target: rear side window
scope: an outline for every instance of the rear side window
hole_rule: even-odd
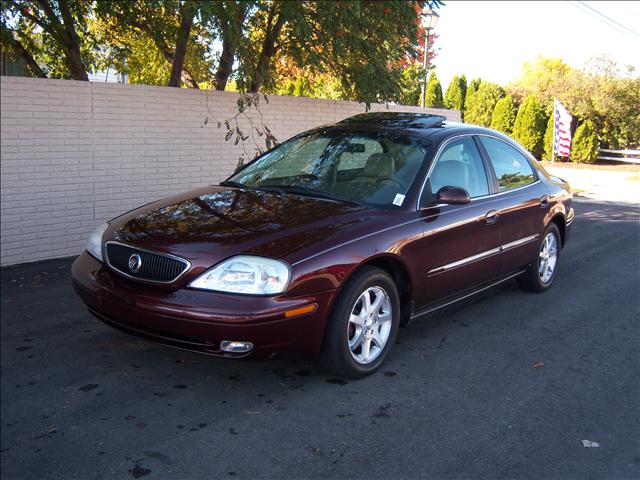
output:
[[[497,178],[498,186],[500,191],[504,191],[509,189],[527,185],[536,181],[536,177],[531,166],[525,156],[513,147],[500,140],[489,137],[479,137],[489,156]]]

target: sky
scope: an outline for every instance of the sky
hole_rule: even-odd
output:
[[[506,84],[519,76],[524,61],[534,62],[537,56],[559,57],[572,66],[580,68],[591,58],[605,54],[621,65],[635,65],[636,75],[640,73],[640,1],[566,1],[562,0],[538,2],[534,1],[465,1],[445,0],[445,5],[438,10],[440,17],[434,31],[439,36],[435,43],[437,55],[435,59],[436,72],[445,90],[454,74],[466,74],[468,79],[479,77],[501,84]],[[607,16],[608,20],[592,10]]]

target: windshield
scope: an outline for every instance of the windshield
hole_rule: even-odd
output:
[[[428,145],[413,137],[391,132],[375,132],[361,133],[328,131],[294,138],[264,155],[230,178],[228,183],[235,182],[250,188],[271,189],[283,192],[321,196],[378,207],[391,208],[402,206],[405,198],[427,153]]]

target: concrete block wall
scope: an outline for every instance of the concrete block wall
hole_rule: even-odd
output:
[[[8,265],[77,254],[84,248],[87,236],[95,226],[126,211],[159,198],[223,180],[232,173],[241,155],[253,159],[256,144],[249,140],[239,146],[225,140],[225,128],[218,128],[218,123],[235,116],[238,97],[236,93],[160,87],[14,77],[0,77],[0,155],[1,265]],[[279,141],[319,125],[332,123],[365,111],[364,105],[359,103],[283,96],[269,96],[269,103],[261,102],[262,119]],[[253,110],[238,119],[244,133],[251,131],[250,121],[260,122]],[[371,110],[424,111],[417,107],[373,105]],[[459,111],[427,109],[427,112],[445,114],[450,120],[459,121]]]

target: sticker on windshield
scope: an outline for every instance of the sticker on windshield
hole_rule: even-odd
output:
[[[401,206],[405,198],[405,195],[401,194],[396,194],[395,199],[394,197],[393,203],[394,205]]]

